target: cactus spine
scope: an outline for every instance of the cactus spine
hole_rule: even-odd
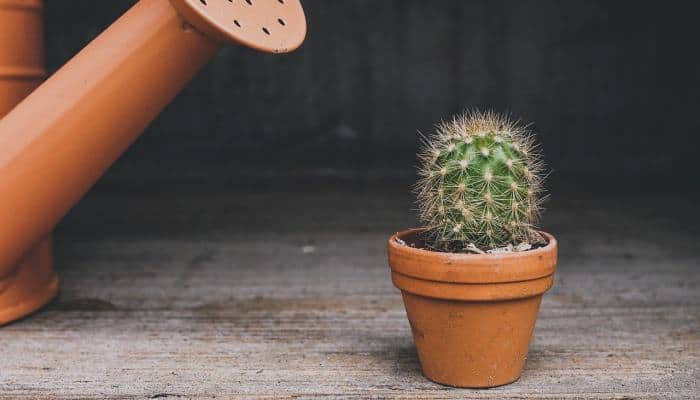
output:
[[[425,237],[427,246],[435,250],[457,252],[466,251],[473,246],[486,250],[512,245],[537,242],[539,236],[533,228],[539,218],[542,196],[543,167],[531,133],[523,126],[506,116],[489,111],[485,112],[473,110],[438,124],[435,134],[425,139],[420,153],[419,180],[416,187],[420,217],[427,229]]]

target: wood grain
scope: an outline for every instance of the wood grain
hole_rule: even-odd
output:
[[[91,194],[66,220],[57,233],[57,265],[63,281],[61,296],[46,310],[0,330],[0,399],[139,398],[311,398],[324,397],[393,398],[697,398],[700,378],[700,273],[697,251],[698,215],[691,200],[635,196],[606,198],[565,197],[553,202],[544,227],[557,234],[562,249],[555,287],[545,296],[525,371],[518,383],[489,390],[459,390],[434,384],[422,377],[400,296],[390,283],[383,242],[392,231],[415,224],[408,213],[411,199],[400,191],[384,190],[290,192],[273,196],[265,191],[176,193],[121,192]],[[673,215],[662,213],[672,204]]]

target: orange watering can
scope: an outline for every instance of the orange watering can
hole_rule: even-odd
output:
[[[170,101],[210,59],[222,42],[231,41],[267,52],[279,53],[291,51],[301,45],[306,32],[305,16],[298,0],[140,0],[104,32],[0,120],[0,325],[21,317],[41,307],[57,294],[58,280],[50,265],[50,240],[46,239],[55,225]],[[33,0],[1,0],[0,17],[5,3],[21,7],[41,4]],[[18,52],[17,43],[6,43],[0,40],[1,51]],[[36,60],[33,71],[41,71],[42,59],[35,54]],[[0,63],[0,78],[7,74]],[[0,18],[0,30],[5,28]]]

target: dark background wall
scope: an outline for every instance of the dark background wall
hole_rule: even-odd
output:
[[[326,176],[361,180],[410,178],[417,144],[416,131],[429,132],[435,122],[467,107],[480,106],[509,111],[534,125],[553,173],[551,185],[633,186],[652,184],[678,189],[698,162],[697,65],[698,37],[693,2],[593,1],[475,1],[371,0],[341,1],[305,0],[309,28],[307,39],[300,51],[284,56],[267,55],[228,45],[155,122],[109,173],[103,185],[171,178],[170,181],[250,177]],[[48,67],[53,72],[134,2],[114,0],[50,0],[46,1]]]

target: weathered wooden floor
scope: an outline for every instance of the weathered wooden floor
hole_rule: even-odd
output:
[[[555,287],[545,296],[524,375],[513,385],[480,391],[448,388],[427,381],[421,374],[399,294],[390,283],[383,242],[392,231],[412,225],[410,197],[397,190],[360,191],[277,192],[273,190],[241,193],[94,193],[69,216],[57,232],[57,266],[63,281],[60,297],[44,311],[0,330],[0,398],[167,398],[340,397],[379,398],[694,398],[700,392],[700,218],[695,201],[681,197],[663,198],[635,195],[611,197],[559,197],[551,201],[544,227],[558,235],[562,249]]]

